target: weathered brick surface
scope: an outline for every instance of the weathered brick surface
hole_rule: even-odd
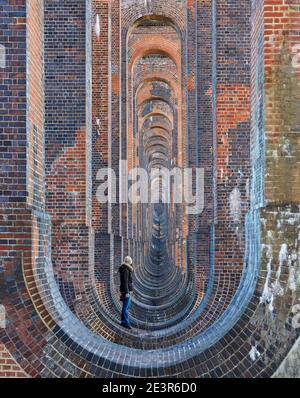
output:
[[[1,29],[4,33],[1,37],[1,44],[6,48],[6,68],[0,69],[1,89],[0,101],[1,107],[0,109],[1,113],[0,123],[1,131],[1,139],[0,143],[1,147],[1,203],[26,202],[26,167],[27,163],[26,156],[26,8],[23,2],[4,2],[0,5],[1,9]]]
[[[271,377],[299,336],[299,185],[299,87],[298,46],[299,5],[296,0],[210,1],[154,0],[145,2],[134,0],[73,1],[49,0],[8,0],[0,4],[0,43],[6,47],[7,67],[0,69],[0,190],[0,377],[129,377]],[[112,166],[119,173],[119,159],[126,159],[128,167],[175,166],[203,167],[205,171],[205,208],[201,216],[185,216],[184,205],[156,206],[128,204],[100,205],[96,197],[98,168]],[[118,268],[122,257],[128,253],[135,259],[135,291],[131,310],[133,331],[119,329]]]

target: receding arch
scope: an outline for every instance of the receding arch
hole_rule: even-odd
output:
[[[148,55],[153,54],[162,54],[166,55],[174,62],[180,74],[180,45],[176,50],[173,43],[169,40],[163,39],[159,42],[152,43],[150,42],[146,44],[142,41],[139,42],[134,51],[128,64],[128,70],[130,71],[134,69],[138,61],[142,58]]]
[[[151,118],[157,118],[166,119],[170,124],[171,129],[173,129],[174,125],[174,121],[172,120],[171,119],[166,113],[162,112],[150,112],[150,113],[145,116],[145,117],[141,119],[141,126],[143,127],[149,120],[150,119],[151,124],[152,122]]]
[[[147,14],[140,17],[133,22],[130,27],[127,31],[126,42],[128,45],[128,41],[133,32],[137,27],[142,26],[146,23],[153,23],[157,22],[164,23],[164,26],[167,26],[172,27],[177,34],[179,39],[182,41],[182,31],[173,19],[164,15],[156,14]]]

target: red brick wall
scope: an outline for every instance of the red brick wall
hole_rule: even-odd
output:
[[[264,51],[265,61],[266,130],[266,166],[267,170],[266,187],[266,199],[268,203],[284,204],[288,202],[299,203],[300,197],[300,178],[299,167],[293,167],[300,155],[299,137],[300,121],[299,113],[295,111],[299,106],[299,78],[300,74],[299,51],[299,39],[300,11],[299,0],[266,0],[264,9],[265,31],[265,47]]]
[[[83,294],[89,261],[89,232],[87,216],[87,182],[88,174],[87,165],[91,158],[89,151],[89,138],[86,129],[86,83],[86,2],[82,0],[75,3],[69,0],[63,2],[45,0],[45,7],[45,154],[46,180],[46,207],[52,219],[52,262],[59,285],[64,296],[74,310],[74,300]]]
[[[39,352],[38,344],[33,350],[28,350],[28,345],[32,345],[29,329],[38,338],[43,329],[40,323],[37,329],[32,326],[37,317],[29,318],[31,302],[23,277],[27,267],[34,269],[41,251],[42,241],[40,230],[44,228],[43,221],[38,226],[34,221],[37,209],[41,218],[43,215],[45,190],[44,183],[44,133],[43,126],[44,118],[43,87],[43,12],[42,3],[34,0],[23,2],[11,0],[0,5],[0,26],[8,31],[1,38],[6,48],[7,60],[5,69],[0,69],[0,86],[6,90],[0,96],[0,103],[1,157],[1,189],[0,220],[1,224],[0,239],[0,251],[1,277],[0,302],[5,308],[5,327],[0,330],[1,343],[0,348],[0,375],[7,377],[19,377],[26,376],[28,365],[35,375],[37,371],[32,369],[34,362],[33,356]],[[16,306],[16,297],[21,292],[23,306]],[[9,289],[5,283],[10,277],[11,281]],[[24,312],[25,302],[29,307]],[[25,360],[25,351],[30,355]]]
[[[293,307],[299,300],[299,287],[295,278],[297,267],[299,212],[298,130],[299,71],[293,62],[299,40],[299,6],[295,0],[253,0],[251,38],[250,1],[150,1],[155,11],[173,19],[189,39],[181,61],[184,67],[183,85],[188,98],[181,97],[188,129],[182,131],[184,161],[205,167],[207,172],[206,187],[207,207],[202,218],[190,218],[183,228],[191,227],[188,237],[187,268],[196,287],[196,305],[206,304],[194,318],[184,313],[185,320],[176,318],[180,309],[191,304],[193,289],[176,298],[183,279],[171,279],[171,294],[178,302],[170,301],[168,310],[136,305],[133,314],[143,321],[135,325],[146,331],[142,339],[120,328],[117,290],[110,296],[110,265],[117,267],[122,252],[133,252],[140,263],[147,251],[134,224],[127,235],[127,209],[121,213],[118,205],[111,207],[112,212],[94,202],[93,211],[97,250],[93,250],[86,207],[87,167],[92,162],[95,166],[110,163],[118,170],[118,160],[126,155],[128,147],[133,159],[138,157],[133,149],[138,142],[133,136],[128,146],[125,116],[129,105],[125,83],[120,77],[126,76],[126,35],[129,28],[146,11],[144,2],[112,0],[94,3],[93,25],[98,11],[101,18],[100,38],[93,37],[93,154],[88,153],[86,74],[87,67],[85,1],[62,0],[45,0],[45,76],[46,207],[52,217],[52,223],[44,212],[43,157],[42,9],[35,0],[29,0],[27,11],[23,1],[11,0],[5,11],[0,4],[0,27],[8,17],[10,34],[3,38],[8,53],[8,67],[0,72],[1,179],[0,230],[0,303],[5,307],[7,326],[0,329],[0,376],[65,377],[161,376],[208,377],[270,377],[300,333],[292,325]],[[157,323],[165,316],[171,318],[172,328],[163,328],[152,334],[157,324],[149,326],[149,319]],[[250,207],[248,186],[252,177],[252,212],[245,231],[244,218]],[[156,350],[149,368],[144,364],[143,357],[148,350]],[[246,299],[230,302],[235,292],[242,288]],[[202,301],[208,289],[209,270],[212,275],[212,290],[206,302]],[[171,252],[180,260],[186,253],[178,245]],[[226,322],[218,322],[224,313],[229,324],[238,313],[238,318],[228,331]],[[245,254],[246,261],[244,286],[239,286]],[[109,14],[111,18],[112,41],[107,38]],[[59,295],[52,272],[52,263],[57,282],[66,304]],[[101,123],[99,138],[95,119],[99,112]],[[145,220],[136,212],[136,225],[142,226]],[[52,229],[52,258],[49,251],[50,225]],[[245,253],[244,232],[251,240]],[[89,257],[94,255],[98,262],[94,270]],[[153,88],[150,84],[141,94],[147,96]],[[252,127],[250,135],[250,101],[252,101]],[[135,77],[143,79],[145,70],[139,70]],[[213,17],[212,4],[216,5],[216,21]],[[215,254],[215,273],[210,267]],[[26,97],[26,66],[29,89]],[[289,256],[282,255],[285,243]],[[252,48],[252,67],[250,71],[250,48]],[[122,356],[117,345],[109,342],[122,344]],[[192,351],[195,343],[201,352]],[[70,310],[79,317],[77,323]],[[107,340],[104,345],[98,334]],[[161,48],[156,36],[155,46]],[[91,330],[81,329],[83,323]],[[267,159],[265,163],[264,138]]]
[[[28,110],[28,117],[27,124],[29,145],[27,155],[29,166],[27,177],[28,201],[28,205],[38,208],[43,208],[45,199],[45,184],[44,161],[44,68],[44,55],[43,38],[42,34],[44,25],[43,8],[39,2],[31,0],[27,2],[27,51],[28,63],[27,67],[28,85],[27,100],[29,105]]]

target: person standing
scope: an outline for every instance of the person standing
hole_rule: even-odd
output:
[[[120,277],[120,291],[121,295],[120,299],[123,303],[121,318],[121,325],[128,329],[132,329],[129,318],[129,309],[131,302],[131,294],[133,290],[132,280],[133,266],[133,261],[131,257],[127,256],[124,260],[123,263],[119,269]]]

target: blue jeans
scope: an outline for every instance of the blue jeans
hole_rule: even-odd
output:
[[[131,302],[131,301],[130,297],[125,297],[123,303],[123,305],[121,319],[122,324],[129,326],[130,325],[129,316],[129,309]]]

